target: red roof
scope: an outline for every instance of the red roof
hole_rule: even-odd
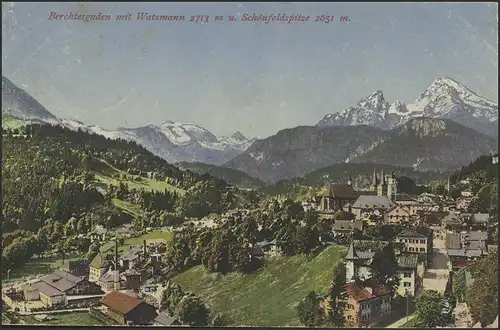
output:
[[[377,298],[385,295],[390,294],[390,290],[382,286],[373,288],[370,293],[369,288],[363,286],[363,285],[355,283],[349,283],[344,286],[344,290],[348,293],[348,295],[358,302]]]
[[[104,296],[101,300],[102,304],[116,311],[125,315],[134,309],[143,302],[142,300],[120,292],[118,291],[112,291]]]

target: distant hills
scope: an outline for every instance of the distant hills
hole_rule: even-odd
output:
[[[245,172],[266,182],[271,183],[281,180],[304,176],[316,170],[339,163],[361,163],[390,164],[422,171],[434,170],[439,171],[448,171],[456,169],[471,162],[481,155],[495,153],[499,147],[496,139],[447,119],[413,118],[401,126],[388,131],[368,126],[298,127],[281,131],[277,134],[266,139],[257,141],[244,152],[228,162],[224,166]]]

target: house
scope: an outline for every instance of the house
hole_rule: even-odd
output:
[[[470,191],[462,191],[461,194],[462,197],[472,197],[473,195],[474,194]]]
[[[146,243],[144,240],[143,246],[139,245],[138,246],[130,247],[130,249],[122,254],[119,259],[119,263],[120,267],[128,269],[132,269],[138,263],[142,260],[141,257],[144,253]]]
[[[444,217],[441,222],[442,230],[444,232],[446,232],[446,230],[453,230],[460,231],[462,227],[462,219],[457,215],[453,213],[450,213]]]
[[[342,209],[345,205],[349,203],[353,203],[358,197],[358,195],[350,185],[346,184],[331,184],[326,190],[320,197],[321,197],[319,208],[320,211],[330,211]]]
[[[253,246],[249,248],[249,258],[252,259],[261,260],[264,258],[265,254],[265,253],[261,247],[259,246]]]
[[[62,292],[67,296],[76,295],[84,295],[97,294],[101,293],[100,288],[83,277],[77,276],[62,270],[57,270],[52,273],[41,278],[40,280],[48,284]]]
[[[346,326],[354,328],[367,327],[385,320],[389,319],[392,312],[391,303],[393,293],[387,286],[370,284],[369,281],[364,283],[360,282],[354,282],[346,284],[344,289],[348,296],[346,305],[344,309],[344,314],[346,321]]]
[[[353,282],[357,279],[364,280],[371,278],[372,271],[371,270],[373,261],[377,254],[382,253],[389,247],[389,242],[383,241],[354,240],[350,245],[346,258],[346,283]]]
[[[92,242],[96,241],[101,242],[105,242],[108,236],[108,230],[100,225],[97,225],[94,229],[90,234],[91,243]]]
[[[281,252],[277,245],[276,244],[276,240],[269,241],[265,240],[264,241],[258,242],[255,245],[255,247],[260,247],[265,254],[269,253],[272,254],[278,254]]]
[[[180,326],[181,324],[176,318],[169,316],[165,313],[163,312],[159,312],[157,317],[154,320],[153,326]]]
[[[420,289],[423,280],[418,273],[418,269],[419,255],[415,254],[403,253],[397,257],[398,271],[400,282],[397,293],[401,296],[405,296],[407,294],[411,296],[416,297]]]
[[[410,210],[409,207],[401,205],[394,205],[393,207],[389,209],[385,215],[385,221],[389,223],[394,223],[409,222],[411,218]]]
[[[457,268],[457,263],[462,260],[474,260],[488,254],[486,242],[487,242],[488,236],[487,232],[471,231],[472,232],[452,233],[446,233],[446,247],[448,256],[452,263],[452,267],[455,263],[455,268]]]
[[[395,243],[403,243],[403,251],[409,252],[422,253],[428,254],[432,253],[433,245],[433,231],[426,227],[418,227],[414,229],[410,228],[406,228],[400,233],[395,237]]]
[[[112,257],[111,255],[104,257],[100,254],[98,254],[91,262],[89,266],[89,272],[90,270],[89,279],[90,282],[99,283],[100,278],[107,272],[109,268],[112,264]]]
[[[106,315],[121,325],[150,325],[154,324],[154,320],[157,318],[158,314],[155,307],[144,302],[140,299],[118,291],[112,291],[104,296],[101,300],[101,303],[106,311]]]
[[[386,196],[382,196],[360,195],[355,201],[352,206],[352,213],[356,215],[356,219],[368,220],[371,219],[382,219],[385,214],[388,210],[394,206],[394,203]]]
[[[68,270],[68,272],[76,276],[79,276],[88,277],[90,273],[90,264],[88,260],[80,260],[76,261],[69,261]]]
[[[121,282],[125,284],[124,285],[127,289],[132,290],[139,290],[139,289],[141,285],[141,273],[134,270],[128,269],[120,275]]]
[[[115,267],[111,266],[110,267],[100,278],[98,283],[102,290],[106,292],[113,290],[119,290],[123,288],[124,284],[119,274],[119,270],[114,270],[113,268]]]
[[[351,233],[354,229],[358,229],[359,231],[363,232],[364,226],[364,222],[360,220],[335,220],[332,230],[334,237],[341,236],[346,236]]]
[[[412,205],[417,203],[417,202],[416,198],[404,193],[403,194],[399,193],[401,194],[396,194],[394,198],[394,202],[398,205],[402,206],[407,205]]]
[[[467,213],[461,213],[460,216],[463,222],[462,227],[467,227],[468,230],[485,230],[488,228],[489,222],[490,217],[488,213],[477,213],[473,214]]]
[[[38,286],[37,286],[39,294],[39,298],[45,307],[50,307],[60,305],[66,305],[66,296],[63,292],[44,282],[39,282]]]
[[[149,293],[153,294],[157,292],[158,286],[159,285],[143,285],[141,286],[140,287],[140,292],[143,293]]]

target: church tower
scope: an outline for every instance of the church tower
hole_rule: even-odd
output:
[[[377,187],[377,196],[386,196],[387,194],[387,184],[384,171],[382,170],[381,174],[381,178],[380,182]]]
[[[377,174],[376,176],[376,171],[374,168],[373,173],[373,175],[372,182],[370,186],[370,191],[376,191],[377,189],[378,183]]]
[[[346,268],[346,281],[347,283],[354,282],[357,275],[356,263],[359,258],[354,247],[354,242],[352,239],[350,245],[346,258],[345,256]]]
[[[387,189],[387,195],[390,200],[394,201],[397,193],[397,180],[395,175],[393,171],[389,177],[388,176]]]

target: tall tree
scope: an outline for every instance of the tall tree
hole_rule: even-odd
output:
[[[318,307],[318,300],[317,295],[315,291],[311,291],[305,298],[301,300],[297,306],[297,310],[301,323],[308,327],[314,327],[320,325],[322,321],[321,315],[319,314]]]

